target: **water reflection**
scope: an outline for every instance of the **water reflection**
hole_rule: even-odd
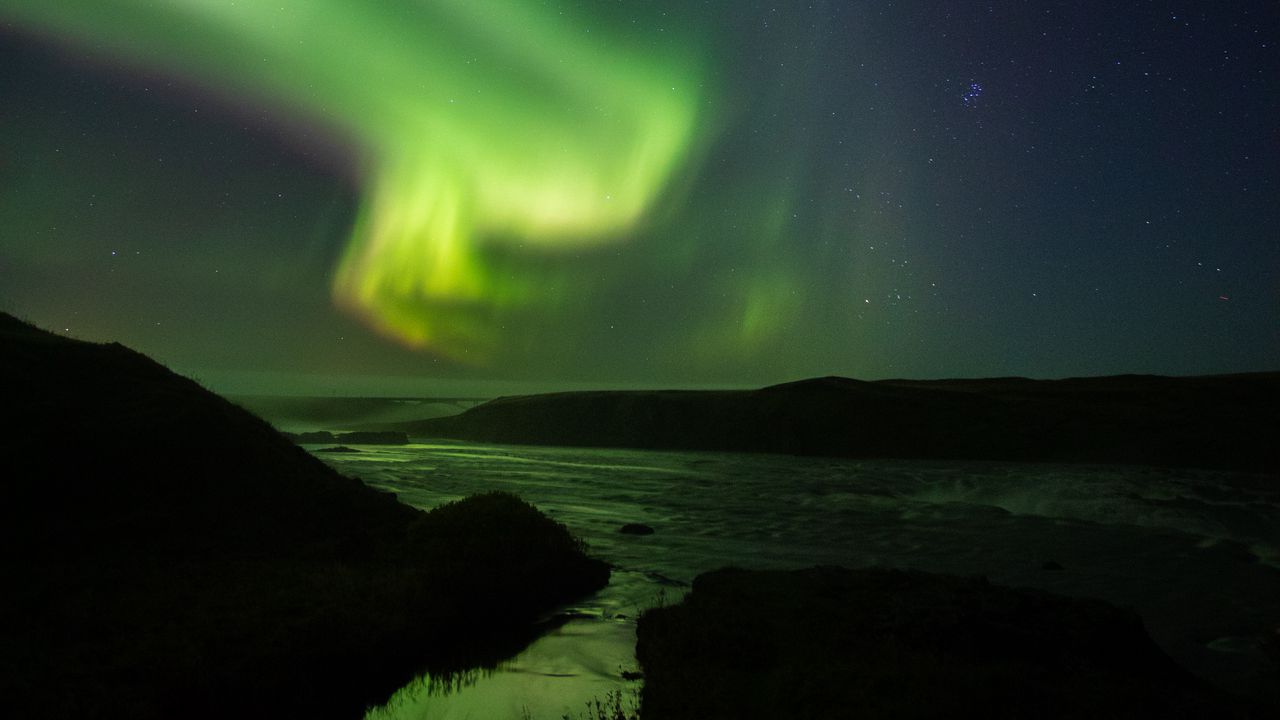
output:
[[[506,663],[502,663],[492,668],[482,668],[450,672],[432,673],[428,672],[419,676],[397,691],[383,707],[372,710],[365,717],[372,718],[428,717],[421,709],[431,704],[433,698],[444,698],[473,686],[481,679],[491,677],[498,669],[503,668]]]
[[[604,698],[623,687],[636,686],[637,682],[623,677],[623,673],[634,670],[634,626],[622,620],[595,617],[577,619],[549,632],[520,654],[492,668],[440,675],[425,674],[399,690],[384,706],[370,710],[365,720],[456,720],[466,718],[522,718],[559,720],[566,715],[577,717],[587,701]]]

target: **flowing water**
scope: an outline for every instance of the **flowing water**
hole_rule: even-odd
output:
[[[998,583],[1103,598],[1140,612],[1153,639],[1186,667],[1238,690],[1264,695],[1280,675],[1268,647],[1280,625],[1280,485],[1272,478],[1216,472],[1137,468],[900,461],[867,461],[764,455],[486,445],[448,442],[391,447],[361,446],[358,454],[318,454],[339,471],[398,494],[404,502],[425,509],[478,492],[501,490],[518,494],[585,539],[593,553],[616,566],[608,588],[568,610],[576,617],[501,665],[448,678],[420,677],[367,718],[584,718],[585,703],[622,688],[629,697],[639,683],[623,679],[622,672],[634,669],[635,616],[646,607],[678,601],[698,573],[728,565],[758,568],[882,565],[988,577]],[[617,529],[629,521],[651,525],[653,536],[623,535]]]

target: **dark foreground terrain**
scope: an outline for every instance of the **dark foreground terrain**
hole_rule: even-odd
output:
[[[682,605],[647,611],[639,621],[637,655],[647,677],[642,700],[645,720],[702,720],[758,718],[1167,718],[1266,717],[1217,692],[1175,665],[1147,636],[1138,617],[1100,601],[1074,599],[989,585],[985,580],[881,569],[852,570],[822,567],[796,571],[719,570],[699,576]]]
[[[423,669],[447,670],[495,661],[528,640],[540,614],[606,584],[608,568],[586,557],[570,533],[515,497],[498,494],[478,496],[424,514],[327,467],[250,414],[119,344],[99,345],[64,339],[0,314],[0,396],[4,399],[0,446],[0,569],[7,589],[0,623],[0,717],[86,718],[107,717],[353,717]]]
[[[1169,467],[1199,467],[1275,473],[1280,466],[1280,372],[1239,375],[1194,377],[1123,376],[1046,381],[1012,378],[980,380],[863,382],[834,376],[746,391],[640,391],[574,392],[500,398],[453,416],[386,426],[415,436],[523,444],[767,452],[826,456],[1135,464]]]

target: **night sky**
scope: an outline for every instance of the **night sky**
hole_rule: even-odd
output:
[[[0,0],[0,308],[77,338],[121,341],[224,392],[423,394],[579,387],[744,386],[832,374],[862,378],[1217,373],[1278,369],[1280,351],[1280,4],[1273,0],[1196,2],[719,2],[612,0]]]

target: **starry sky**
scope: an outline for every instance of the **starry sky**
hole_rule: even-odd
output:
[[[491,0],[281,0],[265,3],[201,0],[0,0],[0,308],[76,338],[121,341],[226,393],[476,394],[586,387],[751,386],[831,373],[861,378],[1220,373],[1278,369],[1280,352],[1280,2],[1086,2]]]

